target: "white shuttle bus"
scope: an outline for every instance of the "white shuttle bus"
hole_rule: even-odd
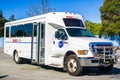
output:
[[[5,23],[4,34],[4,53],[6,53],[12,55],[14,60],[17,64],[20,64],[24,59],[30,59],[32,63],[42,64],[54,67],[62,68],[66,70],[70,75],[74,75],[75,76],[80,75],[84,67],[98,67],[99,70],[103,72],[107,72],[111,70],[113,67],[114,63],[116,63],[116,58],[115,53],[113,49],[113,43],[109,41],[98,38],[95,37],[91,32],[86,29],[82,16],[78,14],[66,12],[52,12],[46,14],[40,15],[33,17],[28,18],[14,21]]]

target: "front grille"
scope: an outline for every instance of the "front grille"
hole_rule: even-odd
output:
[[[112,44],[113,43],[109,43],[103,42],[105,43],[101,42],[102,43],[98,42],[100,43],[95,42],[94,44],[93,42],[89,44],[90,49],[92,52],[95,58],[105,59],[109,59],[112,58],[113,51]]]
[[[89,45],[89,47],[94,56],[94,59],[90,62],[94,63],[98,62],[100,66],[107,65],[111,64],[116,63],[116,57],[113,50],[113,44],[109,42],[91,42]]]
[[[103,58],[111,58],[113,53],[113,51],[112,46],[94,46],[93,48],[93,52],[94,56],[100,58],[98,57]]]

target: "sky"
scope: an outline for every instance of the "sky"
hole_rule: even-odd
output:
[[[100,14],[101,16],[99,9],[103,4],[104,0],[48,0],[49,5],[50,7],[55,9],[54,13],[55,12],[72,12],[80,14],[83,16],[84,16],[84,20],[89,20],[96,23],[101,23]],[[3,14],[3,16],[7,19],[13,14],[17,20],[20,19],[26,18],[30,16],[27,15],[27,11],[29,11],[30,5],[33,4],[37,4],[41,1],[39,0],[0,0],[0,10],[2,10]]]

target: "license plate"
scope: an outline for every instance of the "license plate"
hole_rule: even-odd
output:
[[[111,62],[109,61],[105,61],[106,64],[109,64]]]

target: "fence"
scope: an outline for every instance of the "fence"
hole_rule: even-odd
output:
[[[4,45],[4,38],[2,37],[0,37],[0,47],[2,47],[3,49]]]

